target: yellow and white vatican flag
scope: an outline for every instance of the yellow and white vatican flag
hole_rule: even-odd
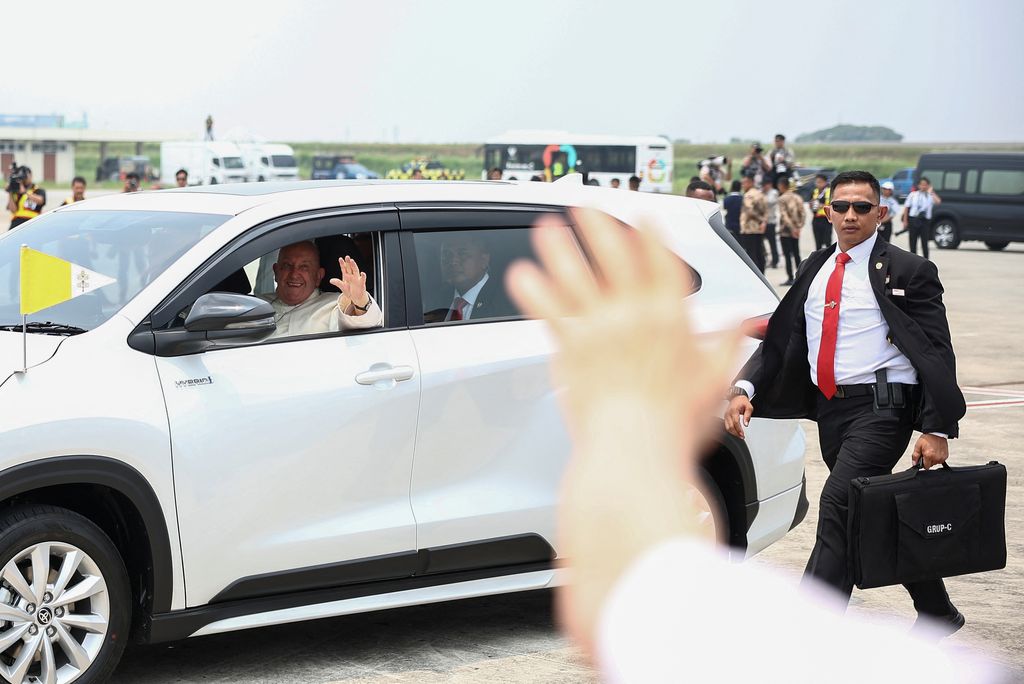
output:
[[[55,305],[113,283],[116,279],[100,274],[78,265],[30,248],[22,244],[20,254],[20,313],[24,316]]]
[[[20,251],[20,311],[22,315],[23,349],[23,372],[27,372],[27,316],[31,314],[116,282],[116,279],[95,272],[78,265],[33,249],[23,244]]]

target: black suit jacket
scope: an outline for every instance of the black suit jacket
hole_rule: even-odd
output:
[[[924,432],[941,432],[955,438],[958,434],[958,421],[966,412],[965,401],[956,381],[955,360],[937,270],[932,262],[877,238],[868,265],[870,282],[882,316],[890,330],[889,341],[908,357],[917,372],[922,391],[915,416],[915,429]],[[812,253],[801,265],[794,283],[770,319],[765,339],[737,377],[749,381],[755,386],[754,416],[770,418],[816,418],[818,388],[810,380],[804,306],[811,282],[837,247],[833,246]],[[892,290],[902,290],[904,295],[894,295]]]
[[[492,274],[477,295],[469,320],[518,316],[519,311],[507,296],[501,280]],[[424,323],[435,323],[445,321],[450,311],[447,307],[424,312]]]

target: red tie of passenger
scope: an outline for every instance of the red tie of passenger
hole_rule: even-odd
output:
[[[453,321],[463,321],[463,309],[469,302],[461,297],[456,297],[455,301],[454,301],[450,316],[448,320]]]
[[[836,391],[835,374],[835,356],[842,285],[845,272],[845,266],[851,259],[847,253],[841,251],[836,257],[835,267],[829,278],[826,289],[823,320],[821,337],[817,360],[818,387],[827,399],[831,399]]]

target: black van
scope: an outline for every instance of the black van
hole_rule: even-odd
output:
[[[933,238],[938,247],[948,249],[957,248],[962,240],[982,240],[992,250],[1002,250],[1012,241],[1024,241],[1024,153],[939,153],[921,155],[915,173],[915,182],[923,177],[928,178],[942,202],[933,208]]]

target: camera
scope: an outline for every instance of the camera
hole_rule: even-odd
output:
[[[753,146],[753,150],[755,154],[762,154],[764,149],[760,144],[756,144]]]
[[[723,155],[718,156],[714,156],[706,158],[697,163],[697,168],[700,169],[705,166],[715,168],[719,168],[728,164],[728,158]]]
[[[16,162],[12,162],[8,179],[8,183],[6,191],[11,194],[20,194],[22,185],[27,179],[27,172],[24,166],[19,167]]]

